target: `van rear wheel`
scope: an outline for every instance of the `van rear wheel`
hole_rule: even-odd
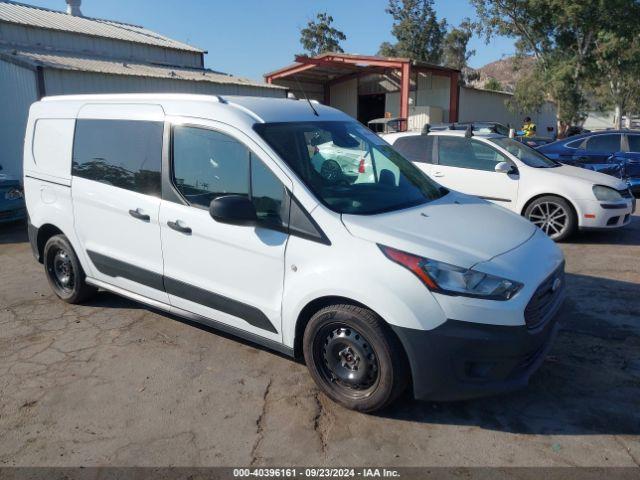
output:
[[[397,339],[380,318],[370,310],[352,305],[332,305],[319,310],[310,320],[306,327],[303,342],[304,357],[312,377],[324,393],[338,403],[350,409],[366,412],[378,410],[393,402],[405,389],[409,380],[407,364],[402,347]]]
[[[76,254],[66,236],[60,234],[51,237],[46,243],[44,249],[44,263],[47,279],[54,293],[62,300],[68,303],[74,304],[83,302],[97,292],[96,288],[87,284],[85,280],[86,276],[81,266]]]

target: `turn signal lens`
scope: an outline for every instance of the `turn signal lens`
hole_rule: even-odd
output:
[[[391,260],[403,266],[408,269],[418,277],[428,288],[437,290],[438,286],[427,274],[424,270],[421,265],[423,258],[398,250],[388,247],[379,245],[383,253]]]

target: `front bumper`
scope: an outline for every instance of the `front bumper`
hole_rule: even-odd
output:
[[[484,271],[492,267],[513,274],[507,277],[517,278],[517,272],[527,272],[528,278],[522,291],[508,301],[496,301],[439,295],[438,300],[449,319],[435,328],[422,330],[392,326],[403,345],[409,361],[412,375],[414,395],[417,399],[439,401],[460,400],[506,392],[526,386],[530,377],[541,365],[559,328],[556,317],[565,297],[564,261],[557,246],[540,231],[525,244],[493,259],[487,264],[478,264]]]
[[[579,221],[579,228],[584,230],[589,229],[613,229],[625,226],[630,223],[632,214],[635,210],[636,202],[635,198],[626,198],[621,201],[614,202],[588,201],[583,202],[581,215]]]
[[[415,399],[437,401],[455,401],[501,393],[525,387],[530,377],[541,365],[560,327],[554,315],[539,329],[531,330],[526,326],[504,326],[481,324],[451,320],[430,331],[416,330],[396,326],[392,327],[405,347],[411,367]]]

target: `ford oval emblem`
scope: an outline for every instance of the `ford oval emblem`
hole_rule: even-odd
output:
[[[560,288],[561,284],[562,283],[560,278],[558,276],[553,282],[552,287],[552,291],[554,292]]]

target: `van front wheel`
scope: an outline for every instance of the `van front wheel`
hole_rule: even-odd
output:
[[[353,305],[332,305],[319,310],[310,320],[305,330],[303,342],[304,357],[312,377],[324,393],[337,402],[350,409],[366,412],[378,410],[395,400],[406,388],[408,381],[408,369],[402,346],[380,317],[370,310]]]
[[[66,236],[59,234],[51,237],[46,243],[44,249],[44,263],[47,279],[53,291],[59,298],[68,303],[75,304],[80,303],[94,294],[97,290],[96,288],[86,284],[85,279],[85,274],[81,266],[76,254]]]

